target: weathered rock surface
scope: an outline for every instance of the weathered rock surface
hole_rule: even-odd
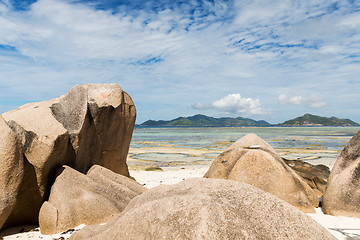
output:
[[[122,213],[114,220],[104,226],[88,226],[71,236],[70,240],[88,239],[92,240],[99,239],[183,239],[317,239],[335,239],[329,232],[301,211],[273,195],[242,182],[218,179],[190,179],[175,185],[169,186],[163,185],[149,190],[133,199]]]
[[[319,206],[319,200],[316,194],[305,181],[292,170],[282,159],[271,146],[255,134],[248,134],[233,144],[224,152],[218,156],[210,167],[205,176],[207,178],[216,178],[227,179],[245,182],[275,195],[293,205],[306,212],[315,212],[315,208]]]
[[[91,225],[105,223],[111,220],[123,211],[131,199],[145,191],[146,189],[132,179],[115,173],[98,165],[94,165],[85,175],[67,166],[64,167],[61,173],[57,178],[52,188],[49,200],[45,202],[40,209],[39,218],[40,229],[42,234],[55,234],[75,227],[81,224]]]
[[[15,206],[18,193],[23,176],[24,172],[23,159],[21,151],[21,147],[19,143],[16,138],[15,134],[6,123],[0,114],[0,131],[1,135],[0,148],[0,228],[2,227]]]
[[[313,165],[309,163],[305,162],[301,160],[288,160],[283,158],[283,159],[287,165],[291,167],[299,176],[303,178],[306,183],[314,190],[318,197],[322,197],[325,191],[325,190],[330,173],[330,169],[326,166],[321,164],[317,165]]]
[[[346,147],[342,151],[332,169],[329,177],[327,187],[323,197],[323,203],[322,208],[325,213],[337,216],[360,217],[360,130],[350,141]]]
[[[15,133],[21,143],[21,147],[24,157],[24,174],[17,199],[17,205],[10,214],[5,225],[30,224],[36,224],[38,220],[38,212],[43,202],[48,198],[51,186],[55,179],[57,169],[63,165],[68,165],[85,174],[92,165],[98,164],[125,176],[129,176],[126,160],[136,116],[136,109],[129,95],[116,84],[88,84],[83,86],[77,85],[70,90],[66,95],[47,101],[27,104],[15,110],[2,114],[5,120]]]

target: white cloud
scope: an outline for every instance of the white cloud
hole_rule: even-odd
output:
[[[360,26],[360,13],[358,12],[352,14],[347,16],[348,17],[344,17],[342,21],[338,23],[338,26],[348,26],[352,28],[359,28]]]
[[[263,103],[276,105],[277,94],[281,88],[299,90],[298,94],[315,89],[333,105],[350,106],[345,103],[360,101],[343,97],[358,93],[357,85],[347,84],[357,81],[360,74],[360,50],[359,13],[354,11],[360,7],[356,1],[321,0],[307,1],[275,0],[211,1],[127,1],[130,5],[134,2],[140,2],[135,9],[128,6],[106,10],[95,9],[96,1],[45,0],[39,0],[23,11],[18,11],[9,4],[15,1],[0,0],[0,87],[6,94],[0,96],[0,103],[13,99],[38,100],[39,96],[57,96],[64,93],[75,83],[98,82],[116,82],[129,91],[135,101],[152,102],[155,108],[162,103],[171,104],[174,114],[194,103],[211,95],[224,96],[231,92],[242,92],[250,96],[260,96]],[[260,100],[234,95],[208,104],[193,105],[198,109],[210,109],[239,114],[255,114],[269,112],[261,106]],[[328,103],[313,96],[297,97],[283,95],[281,102],[288,105],[320,107]],[[336,100],[329,95],[339,89],[343,90]],[[142,122],[142,110],[140,105],[138,117]],[[155,12],[152,3],[159,7]],[[286,94],[293,91],[280,91]],[[112,3],[117,1],[98,1]]]
[[[284,94],[280,94],[278,98],[279,103],[283,105],[303,106],[308,107],[314,108],[318,108],[323,107],[327,105],[327,102],[321,97],[315,94],[311,94],[311,95],[305,97],[303,96],[294,96],[290,97]]]
[[[199,110],[203,110],[212,109],[213,107],[213,105],[211,104],[195,103],[197,104],[193,104],[192,107],[193,108]]]
[[[215,101],[211,104],[207,104],[199,103],[192,105],[193,108],[199,110],[214,109],[223,112],[233,114],[241,114],[245,116],[258,115],[263,114],[267,114],[271,112],[270,110],[262,108],[261,104],[259,99],[245,98],[238,94],[229,94],[229,95]]]
[[[10,4],[8,0],[2,0],[4,1],[0,1],[0,13],[6,13],[11,5]]]
[[[343,46],[329,45],[326,45],[322,46],[319,50],[320,53],[325,54],[338,54],[344,52],[344,48]]]

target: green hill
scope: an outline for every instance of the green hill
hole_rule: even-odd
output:
[[[161,120],[157,121],[153,120],[149,120],[139,125],[145,127],[162,127],[171,126],[175,127],[178,126],[207,127],[205,126],[213,127],[236,126],[256,126],[260,127],[275,126],[360,126],[359,124],[349,119],[341,119],[334,117],[324,117],[308,114],[292,119],[276,125],[269,124],[269,123],[263,120],[258,121],[248,118],[236,117],[238,118],[232,118],[228,117],[218,118],[211,117],[199,114],[193,116],[187,117],[181,117],[168,121]]]
[[[308,114],[303,115],[305,116],[295,118],[284,122],[278,125],[283,126],[359,126],[359,124],[349,119],[341,119],[334,117],[324,117]]]
[[[263,120],[257,121],[252,119],[239,117],[237,118],[218,118],[210,117],[203,115],[200,114],[189,117],[181,117],[168,121],[158,120],[160,121],[149,120],[139,125],[142,126],[154,127],[159,126],[211,126],[215,127],[224,126],[270,126],[270,124]]]

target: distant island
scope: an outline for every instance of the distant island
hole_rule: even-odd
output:
[[[237,118],[223,117],[225,118],[216,118],[198,114],[190,117],[180,117],[169,121],[159,120],[160,121],[149,120],[139,125],[142,126],[211,126],[215,127],[222,126],[270,126],[271,124],[263,120],[257,121],[252,119],[239,117]]]
[[[349,119],[341,119],[334,117],[324,117],[308,114],[292,119],[279,124],[271,124],[264,120],[255,120],[248,118],[244,118],[240,117],[234,118],[227,117],[217,118],[211,117],[204,115],[198,114],[193,116],[187,117],[180,117],[169,121],[161,120],[156,121],[154,120],[149,120],[137,126],[144,127],[174,127],[179,126],[196,127],[221,127],[232,126],[236,127],[245,126],[261,127],[280,126],[360,126],[359,124]]]
[[[287,121],[286,121],[280,125],[283,126],[360,126],[359,124],[349,119],[341,119],[334,117],[324,117],[308,114],[303,115],[305,116],[295,118]]]

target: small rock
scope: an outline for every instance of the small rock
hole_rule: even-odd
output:
[[[162,168],[155,166],[151,166],[153,167],[149,167],[144,170],[147,171],[158,171],[162,172],[164,170]]]
[[[249,149],[260,149],[260,145],[251,145],[253,146],[249,146]]]
[[[69,229],[65,231],[60,234],[65,234],[74,232],[76,230],[74,229]]]

